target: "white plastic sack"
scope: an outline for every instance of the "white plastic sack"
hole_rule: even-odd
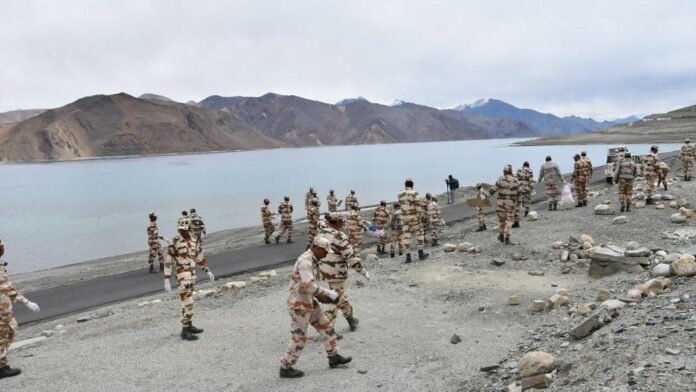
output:
[[[575,206],[575,201],[573,197],[572,192],[571,186],[569,183],[565,183],[563,188],[561,198],[561,203],[560,201],[561,208],[571,208]]]

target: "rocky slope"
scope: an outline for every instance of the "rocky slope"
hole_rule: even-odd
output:
[[[29,109],[27,110],[16,110],[0,113],[0,125],[9,124],[21,121],[35,116],[45,111],[45,109]]]

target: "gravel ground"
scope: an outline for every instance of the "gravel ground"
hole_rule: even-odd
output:
[[[313,391],[332,389],[351,391],[481,391],[502,390],[517,377],[508,371],[481,373],[479,367],[517,360],[524,353],[535,346],[553,353],[566,365],[551,390],[568,391],[623,390],[631,361],[644,368],[643,375],[668,372],[659,358],[648,360],[653,367],[641,365],[641,358],[622,359],[637,352],[638,343],[664,351],[644,329],[629,330],[623,343],[614,338],[604,351],[590,344],[560,350],[567,328],[580,319],[570,319],[565,310],[532,315],[530,303],[535,299],[547,299],[558,288],[567,288],[574,303],[591,300],[597,288],[611,288],[618,293],[647,278],[647,274],[620,275],[599,279],[588,278],[586,263],[565,263],[559,262],[560,250],[552,250],[549,244],[584,232],[593,236],[596,242],[636,240],[647,246],[673,250],[693,244],[667,243],[659,233],[680,227],[669,223],[670,210],[641,209],[630,212],[628,225],[611,225],[612,216],[594,216],[591,208],[603,199],[617,200],[613,189],[591,200],[588,208],[553,212],[540,211],[540,221],[524,223],[513,232],[513,246],[500,246],[493,231],[473,233],[474,222],[464,222],[447,228],[443,243],[466,241],[481,247],[481,253],[444,253],[441,247],[433,250],[430,260],[406,266],[398,258],[366,262],[373,279],[361,286],[351,277],[350,296],[361,322],[358,331],[350,333],[344,320],[339,318],[338,331],[344,334],[340,351],[355,358],[346,369],[329,370],[321,343],[314,332],[297,367],[307,373],[301,380],[280,380],[277,375],[280,359],[289,338],[289,317],[284,307],[289,268],[278,269],[278,276],[262,283],[249,283],[246,288],[222,292],[196,301],[194,323],[206,331],[198,342],[184,342],[178,338],[178,301],[163,294],[106,307],[92,314],[104,317],[77,324],[78,315],[20,330],[20,340],[39,336],[43,330],[54,330],[51,338],[10,352],[11,363],[25,370],[22,376],[2,381],[3,390],[20,391],[52,390],[87,391],[195,390],[276,391],[291,389]],[[661,378],[664,390],[689,390],[678,386],[693,367],[693,336],[679,328],[676,333],[668,333],[667,339],[680,339],[685,365],[684,375],[669,386],[669,377]],[[678,183],[668,192],[678,198],[694,196],[695,183]],[[629,308],[636,321],[654,308],[648,300]],[[680,290],[693,292],[694,280],[678,284]],[[510,295],[520,296],[521,306],[508,306]],[[164,302],[138,307],[138,302],[158,299]],[[223,284],[215,281],[199,286],[199,290]],[[511,261],[514,253],[527,257],[526,261]],[[456,346],[449,341],[454,333],[462,338]],[[491,265],[493,257],[506,263],[499,267]],[[544,276],[529,276],[529,271],[544,271]],[[190,372],[180,378],[182,364]],[[489,228],[495,228],[494,217],[489,217]],[[251,274],[234,278],[249,281]],[[670,298],[681,293],[667,291]],[[623,316],[630,325],[628,311]]]

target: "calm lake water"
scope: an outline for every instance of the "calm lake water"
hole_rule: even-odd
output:
[[[319,192],[323,212],[326,208],[325,196],[332,187],[341,199],[354,188],[362,205],[378,203],[380,199],[394,200],[406,177],[412,177],[419,193],[441,193],[445,191],[444,180],[449,173],[459,179],[461,186],[494,181],[501,173],[504,164],[511,163],[515,169],[528,159],[536,176],[546,154],[551,154],[565,172],[572,170],[572,155],[585,149],[595,165],[604,164],[607,145],[515,147],[509,145],[522,139],[487,140],[377,145],[322,147],[121,159],[110,159],[44,164],[0,165],[0,237],[6,245],[6,259],[12,273],[33,271],[147,249],[146,225],[150,211],[158,212],[160,233],[169,238],[175,233],[175,222],[182,209],[196,208],[206,222],[208,232],[257,225],[261,223],[259,210],[264,197],[269,197],[275,209],[284,195],[289,195],[296,208],[297,217],[304,214],[304,194],[311,185]],[[648,151],[649,145],[631,145],[631,152],[643,154]],[[660,151],[678,150],[679,144],[662,144]]]

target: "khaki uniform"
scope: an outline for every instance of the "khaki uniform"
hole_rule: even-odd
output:
[[[658,174],[658,188],[662,185],[664,186],[664,190],[668,189],[667,179],[670,169],[666,162],[660,162],[658,165],[657,176]]]
[[[284,201],[278,208],[278,212],[281,218],[280,227],[280,232],[277,237],[278,238],[287,233],[288,240],[292,237],[293,227],[293,222],[292,218],[293,208],[292,204],[288,201]]]
[[[645,178],[645,184],[644,191],[647,198],[651,199],[653,194],[657,177],[657,172],[660,161],[658,155],[652,152],[647,154],[642,163],[642,172]]]
[[[681,161],[684,172],[684,177],[690,179],[692,175],[693,163],[696,158],[696,145],[689,143],[690,144],[685,143],[681,148],[679,157]]]
[[[444,230],[444,223],[440,208],[438,205],[437,201],[431,200],[427,207],[427,213],[429,221],[429,225],[431,229],[431,238],[434,242],[438,241],[441,237]]]
[[[357,197],[351,194],[349,194],[345,199],[345,206],[344,206],[346,211],[351,211],[353,205],[359,205]]]
[[[338,200],[335,195],[328,194],[327,199],[328,211],[331,212],[336,212],[337,210],[338,204]]]
[[[201,216],[194,212],[190,214],[190,230],[191,234],[195,237],[199,244],[203,244],[202,243],[203,236],[205,236],[207,232],[206,231],[205,224]]]
[[[575,184],[576,199],[579,204],[587,201],[587,185],[589,180],[590,174],[590,170],[589,166],[586,161],[581,158],[574,162],[574,170],[571,178]]]
[[[317,232],[319,221],[319,206],[310,205],[307,211],[308,213],[308,239],[307,246],[311,247],[315,236]]]
[[[556,163],[552,161],[549,161],[542,165],[539,175],[539,183],[543,182],[545,185],[545,189],[546,195],[550,204],[555,204],[559,202],[560,188],[563,182],[563,178],[560,169]]]
[[[261,208],[262,223],[263,223],[265,238],[268,239],[273,233],[275,231],[275,227],[273,223],[273,214],[269,206],[264,204]]]
[[[512,174],[506,174],[499,178],[489,192],[492,195],[497,193],[497,204],[496,208],[499,225],[499,232],[504,235],[508,236],[511,235],[511,230],[518,198],[518,181]]]
[[[5,268],[4,262],[0,261],[0,368],[8,365],[7,356],[9,348],[18,332],[18,324],[13,314],[12,303],[18,303],[25,304],[29,302],[21,293],[17,291],[11,282]]]
[[[359,255],[362,250],[363,244],[363,240],[364,222],[358,210],[352,209],[349,213],[346,218],[346,222],[349,238],[350,243],[356,255]]]
[[[331,226],[327,226],[320,229],[317,236],[327,239],[331,244],[332,252],[327,255],[319,264],[319,271],[321,276],[329,285],[331,289],[336,291],[339,296],[337,305],[328,304],[326,313],[331,321],[335,320],[339,309],[347,319],[353,317],[353,308],[349,302],[345,290],[345,282],[348,277],[348,267],[352,268],[359,273],[364,274],[365,270],[358,255],[354,250],[350,243],[347,235]]]
[[[533,171],[527,167],[523,167],[517,170],[516,176],[518,180],[519,192],[518,202],[516,207],[514,219],[516,222],[520,220],[520,210],[523,209],[529,211],[531,200],[531,196],[534,183],[534,178]]]
[[[477,219],[479,227],[487,226],[486,225],[486,220],[484,211],[483,207],[477,207]],[[476,197],[481,200],[486,200],[487,198],[487,192],[481,186],[481,188],[477,190],[477,194]]]
[[[423,228],[424,234],[426,237],[430,232],[431,228],[430,227],[430,223],[428,215],[428,206],[430,202],[427,198],[421,199],[419,204],[420,206],[420,210],[419,212],[421,224]]]
[[[622,208],[629,206],[632,200],[633,188],[634,181],[637,175],[637,165],[630,159],[624,159],[617,165],[614,176],[614,181],[618,183],[618,196]]]
[[[403,234],[402,225],[402,219],[401,217],[402,213],[401,209],[397,209],[392,212],[391,219],[389,226],[391,231],[390,253],[395,253],[397,246],[400,254],[402,251]]]
[[[590,184],[594,173],[593,165],[589,157],[586,156],[581,158],[584,159],[588,166],[589,171],[586,184],[586,187],[589,187]]]
[[[307,250],[297,259],[290,277],[289,295],[287,305],[291,320],[291,337],[287,352],[281,357],[281,367],[286,369],[291,368],[296,364],[303,350],[307,340],[307,330],[310,323],[321,336],[322,336],[328,356],[332,356],[338,353],[338,341],[331,321],[322,310],[320,305],[314,297],[318,295],[326,295],[327,291],[319,286],[316,281],[318,260],[314,256],[311,250]]]
[[[403,234],[402,241],[402,248],[408,253],[410,252],[411,244],[411,237],[413,232],[415,232],[419,250],[423,250],[425,241],[424,230],[421,221],[421,209],[419,197],[417,192],[411,188],[406,188],[398,194],[398,201],[402,211],[401,218]]]
[[[309,191],[305,194],[304,204],[305,208],[305,210],[308,216],[308,212],[310,205],[311,207],[311,201],[314,197],[313,193]]]
[[[203,250],[197,241],[192,235],[188,241],[178,234],[171,241],[168,251],[168,255],[165,262],[164,278],[168,280],[172,272],[172,267],[175,267],[178,286],[179,297],[181,302],[182,326],[187,327],[191,326],[193,314],[193,299],[194,287],[196,280],[196,272],[195,267],[197,265],[207,273],[209,269],[206,264]]]
[[[391,215],[388,208],[385,206],[380,205],[375,209],[373,217],[373,222],[378,230],[383,230],[384,234],[378,237],[378,245],[384,247],[386,246],[389,241],[389,238],[387,233],[388,225],[389,224]]]
[[[191,220],[189,216],[187,215],[185,215],[180,216],[177,222],[177,227],[181,227],[186,226],[184,227],[189,227],[189,232],[190,230],[191,224]]]
[[[149,250],[148,265],[152,267],[156,258],[158,259],[160,264],[164,263],[164,257],[160,241],[160,237],[158,229],[156,222],[150,222],[147,229]]]

